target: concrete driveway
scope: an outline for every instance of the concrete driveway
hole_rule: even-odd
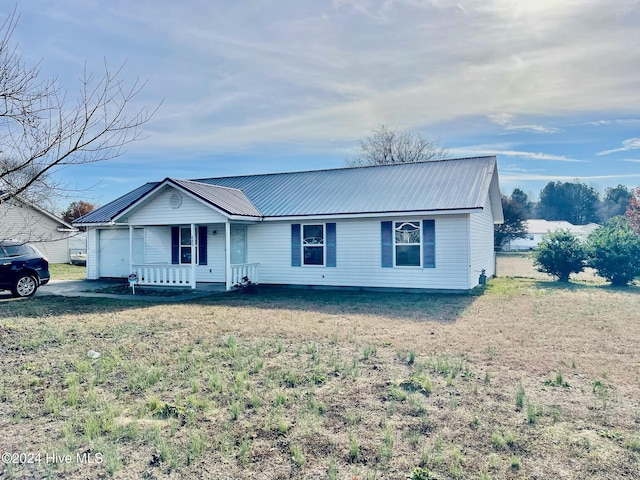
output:
[[[136,294],[122,294],[100,293],[101,290],[119,286],[126,285],[126,281],[122,280],[51,280],[48,284],[40,287],[35,294],[36,297],[51,296],[98,298],[107,298],[132,301],[163,302],[179,302],[226,292],[224,286],[219,284],[198,284],[197,288],[192,290],[181,290],[181,294],[177,295],[168,288],[163,289],[144,287],[136,287]],[[9,291],[0,291],[0,300],[12,298]],[[171,295],[162,295],[163,291],[174,293]]]

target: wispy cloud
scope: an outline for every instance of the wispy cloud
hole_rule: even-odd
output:
[[[561,131],[560,129],[552,127],[548,127],[540,125],[510,125],[505,128],[505,130],[510,131],[526,131],[534,133],[557,133]]]
[[[532,174],[528,173],[520,174],[511,174],[508,173],[500,175],[501,180],[512,181],[572,181],[576,179],[582,181],[580,182],[606,180],[621,180],[635,178],[640,178],[640,173],[626,174],[594,175],[561,175],[539,174]]]
[[[565,155],[561,155],[538,152],[523,151],[503,148],[493,148],[485,146],[479,146],[475,147],[453,148],[448,150],[453,156],[476,155],[495,155],[511,157],[518,157],[537,160],[563,162],[582,163],[586,161],[566,157]]]
[[[574,124],[574,126],[603,126],[614,125],[629,126],[640,125],[640,119],[612,119],[608,120],[601,120],[585,122]]]
[[[640,138],[630,138],[622,141],[622,146],[619,148],[607,150],[600,151],[595,155],[608,155],[614,153],[627,151],[632,150],[640,149]]]
[[[561,131],[559,128],[551,127],[535,124],[524,124],[520,125],[516,123],[516,116],[510,113],[499,113],[497,114],[490,114],[486,116],[493,122],[504,127],[506,132],[521,131],[536,133],[545,133],[549,134],[553,133],[557,133]]]

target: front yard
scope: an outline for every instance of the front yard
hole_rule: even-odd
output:
[[[0,351],[3,375],[0,379],[1,478],[63,477],[68,478],[316,478],[320,479],[415,478],[628,478],[640,476],[640,319],[637,314],[640,288],[615,289],[585,280],[563,286],[530,274],[526,257],[500,257],[498,274],[511,276],[492,280],[483,295],[435,295],[269,289],[254,295],[218,295],[185,304],[151,305],[120,301],[50,297],[3,301],[0,313]]]

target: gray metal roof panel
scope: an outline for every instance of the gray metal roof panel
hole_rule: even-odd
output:
[[[174,179],[168,179],[172,182],[190,192],[205,201],[221,209],[230,215],[249,216],[261,217],[261,214],[242,191],[238,189],[216,185],[208,184],[194,181]]]
[[[482,208],[496,167],[496,157],[490,156],[368,167],[360,167],[229,177],[208,178],[193,180],[171,180],[179,184],[188,185],[190,190],[233,214],[270,217],[327,215],[450,210]],[[156,182],[144,185],[124,196],[80,218],[75,223],[106,223],[160,184]],[[207,189],[203,184],[226,187],[227,190]]]
[[[327,170],[201,179],[197,181],[241,189],[265,217],[423,211],[483,208],[496,162],[495,157],[478,157],[384,166],[347,168]]]
[[[108,223],[120,213],[136,201],[158,186],[160,182],[151,182],[141,186],[134,190],[105,205],[94,210],[75,220],[72,224],[97,224]]]

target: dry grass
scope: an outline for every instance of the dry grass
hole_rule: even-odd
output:
[[[71,478],[320,478],[449,478],[631,478],[640,476],[640,356],[639,288],[615,289],[595,283],[574,283],[564,286],[534,278],[501,278],[492,280],[484,294],[475,296],[392,294],[271,289],[256,295],[228,295],[184,305],[153,305],[85,299],[40,298],[4,301],[0,313],[0,352],[3,367],[0,385],[0,452],[73,454],[72,464],[3,465],[2,479],[44,476]],[[102,463],[77,464],[76,453],[102,454]],[[525,273],[527,258],[508,256],[509,269],[520,258]],[[87,358],[90,349],[102,353],[97,360]],[[499,272],[507,271],[502,256]]]

